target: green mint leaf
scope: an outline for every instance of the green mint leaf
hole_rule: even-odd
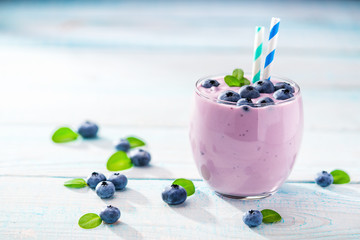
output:
[[[240,81],[240,87],[246,85],[250,85],[250,81],[246,78],[242,78]]]
[[[265,223],[272,223],[280,221],[282,218],[276,211],[269,209],[265,209],[261,211],[261,212],[263,216],[263,218],[262,222]]]
[[[239,80],[240,80],[242,79],[244,75],[244,71],[241,69],[234,69],[232,75],[233,76]]]
[[[133,165],[130,158],[127,156],[126,152],[122,151],[117,151],[119,152],[116,152],[108,159],[107,164],[107,169],[110,171],[119,171],[131,168]]]
[[[87,184],[85,180],[80,178],[75,178],[77,179],[72,179],[65,182],[64,185],[65,186],[71,188],[82,188],[86,186],[87,186]]]
[[[140,147],[140,146],[144,146],[146,145],[145,142],[138,138],[131,136],[126,138],[127,139],[129,143],[131,148]]]
[[[84,215],[79,219],[78,224],[81,228],[87,229],[91,229],[96,227],[100,225],[102,222],[100,216],[94,213],[88,213]]]
[[[332,175],[334,179],[333,184],[342,184],[349,183],[350,181],[350,176],[345,172],[341,170],[336,169],[338,170],[333,170],[330,174]]]
[[[181,178],[177,179],[171,184],[173,184],[178,185],[183,187],[186,191],[187,192],[187,196],[190,196],[194,194],[195,192],[195,187],[192,181],[187,179]]]
[[[52,137],[52,141],[56,143],[63,143],[72,141],[77,139],[78,135],[78,134],[74,132],[74,131],[67,127],[62,127],[58,129],[57,129],[54,133]]]
[[[235,77],[231,75],[228,75],[224,77],[224,80],[226,84],[230,87],[240,87],[241,85],[240,80]]]

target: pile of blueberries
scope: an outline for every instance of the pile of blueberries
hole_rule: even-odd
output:
[[[218,100],[222,101],[233,102],[238,106],[242,106],[244,105],[254,107],[270,105],[274,104],[274,100],[269,97],[265,97],[258,99],[256,103],[253,102],[252,99],[260,97],[260,93],[266,93],[268,94],[273,93],[273,97],[278,100],[285,100],[293,97],[294,89],[289,83],[285,82],[279,82],[274,85],[270,80],[260,80],[251,85],[246,85],[241,87],[238,92],[233,91],[229,90],[223,92],[218,96]],[[201,85],[205,88],[217,87],[221,84],[217,80],[209,79],[203,81]],[[244,110],[250,110],[247,106]]]

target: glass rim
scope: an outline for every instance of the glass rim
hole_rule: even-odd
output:
[[[286,77],[281,76],[277,75],[273,75],[270,77],[289,83],[298,90],[293,93],[293,97],[289,98],[290,99],[283,100],[280,102],[261,104],[254,103],[251,105],[244,105],[247,106],[254,107],[263,106],[261,107],[267,106],[271,106],[283,104],[292,101],[302,94],[299,85],[294,81]],[[220,100],[216,98],[212,98],[201,92],[198,87],[199,83],[204,80],[209,79],[220,78],[230,74],[226,73],[223,73],[225,74],[218,74],[210,75],[203,77],[199,79],[195,82],[195,91],[199,96],[207,99],[214,102],[219,103],[223,103],[227,105],[235,105],[236,107],[236,102],[232,102],[223,100]],[[245,73],[244,76],[251,76],[251,74],[249,73]]]

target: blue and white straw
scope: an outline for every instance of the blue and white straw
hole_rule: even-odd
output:
[[[274,57],[277,44],[278,36],[278,32],[279,28],[280,20],[279,18],[275,18],[273,17],[271,22],[269,38],[268,47],[268,52],[265,60],[263,76],[264,79],[270,79],[271,77],[270,73]]]

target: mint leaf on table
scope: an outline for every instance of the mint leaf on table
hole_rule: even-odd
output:
[[[265,223],[272,223],[280,221],[282,219],[280,215],[280,213],[279,215],[276,211],[269,209],[265,209],[261,211],[261,212],[263,216],[263,218],[262,222]]]
[[[224,78],[225,83],[230,87],[240,87],[246,85],[250,85],[250,81],[248,79],[244,78],[244,73],[242,69],[234,69],[232,75],[226,75]]]
[[[119,171],[131,168],[133,165],[130,158],[127,156],[126,152],[122,151],[117,151],[119,152],[115,152],[112,156],[111,155],[107,162],[107,169],[110,171]]]
[[[78,134],[69,128],[67,127],[60,127],[60,128],[56,130],[52,136],[52,141],[56,143],[63,143],[73,141],[77,139],[78,135]]]
[[[64,185],[65,186],[71,188],[82,188],[86,186],[87,186],[87,184],[85,180],[81,178],[75,178],[77,179],[72,179],[65,182]]]
[[[138,138],[131,136],[126,138],[128,141],[130,145],[130,148],[141,147],[139,146],[144,146],[146,145],[145,142]]]
[[[171,184],[182,186],[180,187],[182,187],[186,190],[187,194],[187,196],[190,196],[194,194],[195,192],[195,187],[192,181],[187,179],[181,178],[177,179]]]
[[[81,228],[87,229],[91,229],[96,227],[100,225],[102,222],[102,220],[99,215],[98,215],[94,213],[88,213],[84,215],[79,219],[78,224]]]
[[[233,76],[238,79],[240,80],[241,79],[244,77],[244,71],[241,69],[234,69],[232,75]]]
[[[333,170],[330,174],[332,175],[334,179],[333,184],[342,184],[349,183],[350,181],[350,176],[345,172],[341,170],[336,169],[338,170]]]

